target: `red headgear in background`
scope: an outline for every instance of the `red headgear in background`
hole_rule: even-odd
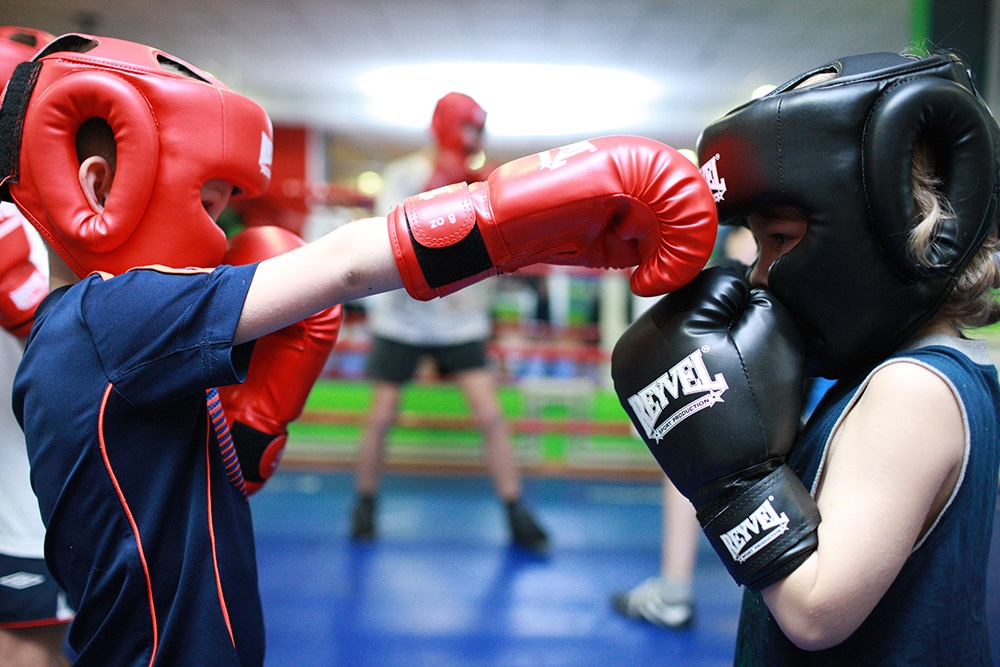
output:
[[[463,125],[468,124],[480,130],[485,127],[486,113],[470,96],[455,92],[449,92],[437,102],[432,119],[431,129],[441,149],[463,154],[467,152],[462,132]]]
[[[271,122],[261,107],[190,64],[148,46],[110,38],[71,34],[59,37],[27,63],[18,66],[5,93],[0,118],[0,177],[9,197],[79,277],[96,270],[117,274],[136,266],[158,264],[174,267],[211,267],[220,264],[226,247],[225,235],[201,205],[200,189],[210,179],[224,179],[249,197],[263,192],[270,177],[273,140]],[[84,122],[95,117],[106,120],[115,137],[117,169],[103,210],[96,211],[88,204],[78,180],[77,132]]]
[[[482,164],[474,165],[469,162],[482,150],[482,133],[485,126],[486,112],[468,95],[452,92],[447,94],[437,102],[431,124],[431,130],[435,137],[437,148],[435,152],[432,173],[423,190],[432,190],[452,183],[465,182],[469,183],[484,180],[492,169]]]

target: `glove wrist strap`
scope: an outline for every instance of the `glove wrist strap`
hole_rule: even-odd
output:
[[[753,590],[759,590],[787,575],[816,549],[816,529],[820,522],[819,510],[802,483],[787,465],[782,465],[750,487],[713,517],[699,518],[710,542],[737,583]]]
[[[451,293],[460,288],[497,273],[478,225],[468,186],[463,182],[411,197],[389,214],[388,221],[391,238],[399,248],[396,254],[397,266],[402,258],[410,266],[399,266],[404,285],[410,295],[424,300]],[[417,276],[409,275],[414,268]]]

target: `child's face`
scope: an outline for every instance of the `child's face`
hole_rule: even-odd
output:
[[[482,150],[483,143],[484,127],[467,121],[462,123],[461,130],[461,138],[464,151],[466,155],[471,155]]]
[[[219,217],[226,207],[233,192],[233,186],[227,182],[221,179],[213,179],[206,182],[201,189],[201,200],[202,204],[212,219],[217,221]]]
[[[748,218],[748,225],[758,243],[758,257],[750,275],[750,281],[753,285],[766,287],[768,283],[768,272],[773,262],[796,246],[805,234],[808,220],[801,210],[791,206],[780,206],[751,214]]]

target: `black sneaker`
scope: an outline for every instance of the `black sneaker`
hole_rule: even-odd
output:
[[[507,503],[508,518],[512,540],[514,544],[533,554],[542,554],[548,551],[548,536],[535,520],[529,511],[519,501],[512,501]]]
[[[375,517],[375,496],[367,495],[358,496],[353,508],[351,518],[351,529],[350,533],[351,539],[358,541],[369,541],[374,540],[376,536]]]
[[[664,583],[659,577],[652,577],[631,590],[614,594],[612,598],[612,607],[619,613],[627,617],[651,623],[661,627],[676,629],[686,628],[693,623],[693,605],[690,599],[677,599],[665,594]]]

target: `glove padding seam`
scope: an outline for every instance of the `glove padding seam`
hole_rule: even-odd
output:
[[[735,351],[739,360],[741,370],[753,404],[754,412],[758,433],[765,443],[767,440],[766,435],[767,431],[762,420],[762,413],[755,385],[750,376],[741,348],[736,342],[732,334],[732,329],[736,322],[734,321],[727,328],[727,335],[728,341]],[[743,309],[745,314],[747,308],[752,302],[752,291],[747,293],[747,302]]]

